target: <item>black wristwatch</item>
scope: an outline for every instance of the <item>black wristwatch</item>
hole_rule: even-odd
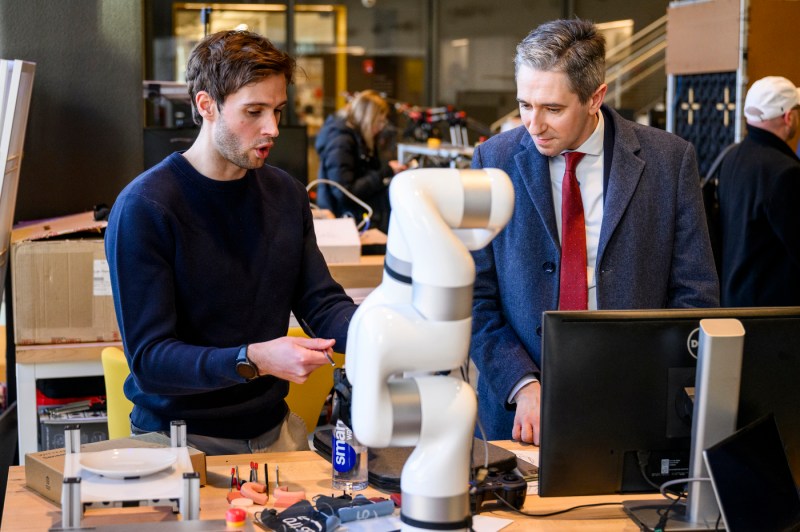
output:
[[[247,344],[240,349],[236,359],[236,370],[239,375],[247,380],[251,380],[258,377],[258,367],[247,357]]]

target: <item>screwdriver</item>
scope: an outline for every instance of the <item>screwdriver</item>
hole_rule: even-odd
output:
[[[303,328],[308,335],[312,338],[317,338],[316,334],[313,331],[305,320],[301,319],[300,321]],[[332,367],[335,367],[335,362],[327,351],[323,351],[323,352],[329,361]]]

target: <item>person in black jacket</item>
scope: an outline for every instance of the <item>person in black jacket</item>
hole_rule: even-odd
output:
[[[722,235],[721,304],[727,307],[774,306],[800,306],[800,161],[787,142],[800,128],[800,92],[791,81],[783,77],[771,76],[755,81],[746,95],[744,111],[748,126],[748,136],[723,159],[719,174],[719,198]]]
[[[394,159],[383,164],[377,154],[376,138],[388,123],[389,105],[376,91],[368,90],[359,93],[339,114],[328,118],[319,133],[315,145],[320,157],[318,178],[333,181],[370,206],[374,210],[369,224],[387,233],[390,208],[388,196],[388,187],[391,177],[406,168]],[[331,210],[336,217],[351,216],[359,223],[366,211],[339,188],[322,182],[318,188],[317,203],[319,207]]]

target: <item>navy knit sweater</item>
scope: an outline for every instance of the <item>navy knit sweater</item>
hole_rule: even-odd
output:
[[[169,430],[170,420],[184,419],[189,433],[243,439],[254,437],[277,425],[285,417],[288,382],[269,375],[246,383],[235,371],[235,359],[241,346],[286,336],[291,311],[308,321],[319,337],[336,339],[335,350],[344,352],[349,319],[356,306],[332,278],[316,243],[306,191],[298,181],[279,169],[267,165],[234,181],[216,181],[199,174],[180,153],[175,153],[131,182],[121,193],[111,210],[105,243],[111,275],[115,307],[125,349],[132,371],[125,383],[125,392],[134,404],[132,422],[144,431]]]

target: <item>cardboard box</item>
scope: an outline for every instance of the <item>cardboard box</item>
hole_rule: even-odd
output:
[[[15,340],[18,345],[93,342],[112,342],[121,341],[113,304],[109,272],[104,250],[103,231],[108,222],[94,220],[92,212],[57,218],[13,229],[11,238],[12,248],[11,258]]]
[[[76,412],[58,416],[52,416],[48,414],[39,414],[40,428],[39,433],[41,441],[39,449],[46,450],[61,448],[65,446],[64,432],[67,425],[80,425],[81,444],[108,440],[108,419],[105,411],[85,412]]]
[[[334,219],[313,219],[314,228],[318,246],[328,264],[339,263],[358,263],[361,255],[361,242],[353,218],[336,218]]]
[[[25,454],[25,466],[26,486],[60,506],[63,477],[65,449],[61,448],[34,453]],[[81,444],[81,452],[91,452],[122,448],[140,447],[151,448],[161,448],[170,446],[170,441],[168,437],[157,433],[153,433],[129,438],[118,439],[86,444]],[[200,475],[200,482],[201,486],[206,484],[206,464],[205,453],[190,447],[189,452],[194,470]]]

